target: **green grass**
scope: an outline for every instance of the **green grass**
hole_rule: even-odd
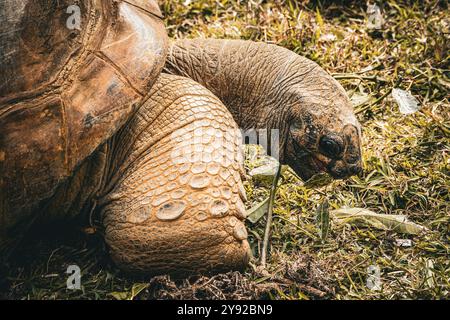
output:
[[[229,273],[210,278],[204,277],[175,282],[167,277],[131,279],[124,276],[107,259],[103,243],[97,234],[76,233],[71,242],[43,241],[26,245],[6,269],[7,279],[0,283],[0,297],[20,299],[113,299],[112,292],[131,292],[133,286],[136,299],[170,298],[379,299],[407,298],[441,299],[450,297],[450,247],[449,150],[450,117],[449,42],[450,14],[443,1],[386,1],[382,7],[385,23],[381,31],[373,32],[367,29],[366,7],[358,1],[327,5],[311,1],[255,1],[193,0],[187,7],[183,1],[162,1],[161,6],[165,15],[170,36],[176,38],[191,37],[240,38],[276,43],[314,60],[339,80],[353,98],[362,97],[366,102],[356,107],[363,129],[364,175],[344,181],[336,181],[324,187],[310,190],[292,175],[284,174],[276,199],[271,249],[267,274],[250,267],[246,273]],[[331,222],[329,234],[325,240],[320,238],[315,219],[317,206],[326,200],[333,209],[345,206],[367,208],[378,213],[407,215],[409,219],[428,228],[430,232],[420,235],[404,235],[393,232]],[[422,110],[407,116],[401,114],[389,93],[395,87],[408,90],[421,102]],[[66,267],[74,262],[83,268],[82,291],[66,290]],[[246,184],[249,207],[263,200],[268,195],[268,189],[249,180]],[[367,268],[377,264],[381,273],[381,291],[371,291],[366,287]],[[258,257],[264,226],[264,219],[254,225],[248,224],[252,248]],[[412,239],[412,247],[395,246],[396,239]]]

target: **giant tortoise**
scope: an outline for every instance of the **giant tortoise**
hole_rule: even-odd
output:
[[[324,170],[336,178],[344,178],[361,171],[360,127],[344,90],[335,80],[315,63],[279,46],[241,40],[184,40],[169,42],[157,3],[153,0],[7,0],[0,4],[1,70],[0,107],[0,233],[2,253],[11,249],[30,228],[47,221],[64,221],[69,224],[97,216],[101,218],[105,240],[113,261],[123,270],[136,273],[156,274],[163,273],[180,274],[243,269],[249,260],[244,201],[241,129],[278,129],[280,161],[290,165],[304,180]],[[68,24],[68,18],[79,19],[79,27]]]

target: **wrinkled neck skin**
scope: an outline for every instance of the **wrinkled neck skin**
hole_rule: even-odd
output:
[[[165,68],[165,72],[188,77],[202,84],[220,98],[230,111],[241,129],[245,130],[263,128],[280,130],[280,149],[284,151],[290,126],[295,125],[309,125],[303,122],[321,123],[323,127],[317,130],[339,130],[348,122],[359,128],[349,100],[341,85],[315,63],[282,47],[249,41],[232,40],[196,39],[194,40],[180,40],[171,43]],[[280,153],[282,161],[284,152]]]

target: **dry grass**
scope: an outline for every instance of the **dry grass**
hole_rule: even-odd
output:
[[[312,1],[257,1],[195,0],[191,1],[161,1],[170,35],[177,38],[190,37],[241,38],[276,43],[314,60],[338,79],[354,98],[358,97],[363,103],[357,107],[364,134],[364,175],[316,189],[307,189],[293,176],[285,174],[277,196],[268,275],[251,269],[245,274],[234,273],[175,282],[166,277],[150,279],[128,279],[112,266],[104,253],[103,242],[95,235],[79,235],[70,243],[44,242],[27,246],[10,265],[0,293],[5,298],[60,299],[81,298],[86,299],[113,298],[112,292],[131,292],[133,285],[142,289],[135,298],[198,298],[365,299],[420,298],[441,299],[450,297],[450,263],[449,134],[450,130],[449,79],[449,12],[444,1],[386,1],[382,7],[385,23],[382,31],[372,32],[366,28],[366,6],[357,1],[322,5]],[[320,238],[315,221],[316,207],[326,199],[334,209],[345,206],[368,208],[378,213],[405,214],[413,221],[429,228],[431,232],[423,235],[409,236],[368,228],[333,224],[325,241]],[[409,90],[421,101],[422,109],[413,115],[406,116],[401,114],[389,94],[393,86]],[[66,266],[75,262],[83,268],[83,291],[65,290]],[[380,266],[382,290],[370,291],[366,286],[367,268],[371,265]],[[250,206],[264,199],[269,190],[248,181],[246,185]],[[257,257],[265,221],[261,221],[255,225],[249,224],[252,247]],[[396,239],[412,239],[412,247],[395,246]]]

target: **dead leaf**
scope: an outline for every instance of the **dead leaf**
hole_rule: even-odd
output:
[[[347,223],[362,226],[368,226],[383,230],[389,230],[406,234],[413,234],[415,235],[427,231],[428,229],[415,223],[408,221],[406,216],[402,215],[378,214],[366,209],[360,208],[343,208],[331,211],[330,214],[337,219],[339,223]]]
[[[415,113],[416,112],[420,109],[420,105],[418,100],[409,92],[401,89],[395,88],[392,91],[392,96],[395,100],[399,106],[399,109],[401,113],[406,115]]]

